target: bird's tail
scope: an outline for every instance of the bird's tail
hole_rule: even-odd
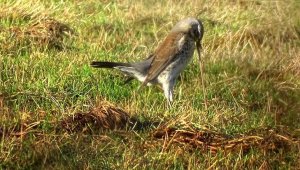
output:
[[[133,77],[137,78],[140,81],[144,81],[145,77],[145,73],[136,65],[129,63],[111,62],[104,62],[98,61],[94,61],[90,64],[92,67],[99,68],[113,68],[119,70],[124,73],[128,76],[131,77],[125,82],[128,82],[133,79],[131,78]]]
[[[119,66],[123,66],[128,67],[131,65],[128,63],[112,62],[106,62],[96,61],[92,61],[90,65],[93,67],[98,68],[114,68]]]

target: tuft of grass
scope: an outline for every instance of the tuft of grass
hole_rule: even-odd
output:
[[[148,169],[293,169],[299,168],[300,76],[300,13],[298,0],[279,1],[196,1],[188,0],[166,1],[151,0],[146,2],[142,1],[54,1],[4,0],[0,5],[0,168],[7,169]],[[202,56],[204,64],[204,83],[206,94],[203,94],[199,67],[195,59],[178,79],[175,91],[175,101],[172,108],[168,109],[162,91],[156,87],[147,87],[137,92],[140,83],[136,81],[124,85],[125,78],[121,73],[110,70],[98,70],[90,67],[89,63],[94,60],[123,61],[136,61],[146,58],[164,38],[177,21],[188,16],[193,16],[202,20],[205,28]],[[246,150],[226,151],[221,148],[214,153],[208,152],[203,148],[190,146],[206,138],[206,144],[213,144],[214,134],[219,134],[226,142],[233,141],[243,142],[249,146]],[[174,129],[168,133],[163,133],[160,140],[152,135],[164,128]],[[255,141],[242,140],[250,135],[263,138]]]

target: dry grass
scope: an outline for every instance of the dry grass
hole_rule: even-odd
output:
[[[120,129],[125,128],[130,122],[130,115],[126,112],[119,108],[117,108],[107,102],[103,102],[97,105],[97,107],[92,109],[90,112],[86,113],[77,113],[68,117],[63,120],[62,120],[61,124],[62,128],[68,131],[76,131],[91,130],[86,128],[96,129],[111,129],[109,130]]]
[[[166,150],[173,144],[178,144],[183,146],[188,145],[192,147],[191,152],[194,149],[199,149],[203,152],[210,152],[211,154],[215,154],[218,152],[226,152],[224,153],[239,152],[246,154],[251,149],[257,148],[265,152],[288,152],[292,147],[294,148],[298,146],[300,141],[299,137],[293,137],[288,131],[284,130],[284,127],[280,127],[280,130],[276,129],[265,129],[261,130],[257,129],[255,131],[248,134],[241,134],[238,136],[232,137],[212,131],[208,129],[202,130],[190,129],[186,130],[167,127],[161,127],[154,131],[153,137],[155,138],[162,139],[163,149]]]
[[[295,169],[299,168],[300,76],[300,39],[299,4],[296,0],[278,1],[194,1],[190,0],[162,1],[153,0],[147,1],[41,1],[18,1],[4,0],[0,5],[0,154],[0,169],[194,169]],[[152,87],[137,91],[138,83],[134,81],[130,84],[124,85],[122,75],[108,70],[96,70],[89,67],[90,60],[136,61],[147,57],[154,49],[177,21],[188,16],[196,16],[204,22],[205,30],[203,55],[206,99],[202,93],[198,62],[194,61],[183,73],[176,87],[175,101],[172,109],[167,109],[163,95],[160,91]]]
[[[34,3],[27,4],[23,2],[19,1],[11,4],[10,3],[2,4],[2,10],[0,14],[0,19],[7,20],[12,23],[20,20],[20,23],[10,24],[13,25],[5,29],[5,27],[1,29],[1,50],[0,52],[4,55],[16,55],[30,49],[44,50],[55,49],[61,50],[67,48],[66,41],[63,40],[67,38],[66,37],[70,38],[75,32],[69,25],[56,20],[43,13],[44,11]],[[34,10],[32,9],[37,8]]]
[[[53,19],[49,19],[45,18],[40,20],[33,24],[22,28],[18,27],[13,27],[2,31],[2,35],[8,37],[2,43],[1,48],[1,52],[4,54],[11,55],[20,53],[20,51],[34,48],[43,50],[52,49],[56,49],[61,50],[67,47],[66,46],[64,40],[65,36],[71,36],[74,32],[70,27]]]
[[[300,145],[300,138],[295,134],[291,134],[287,127],[276,127],[276,129],[266,128],[253,130],[245,134],[240,134],[234,137],[230,136],[205,128],[202,130],[197,130],[193,125],[183,121],[180,117],[179,120],[174,120],[171,122],[163,123],[155,129],[153,131],[151,135],[149,134],[147,138],[152,138],[162,141],[158,143],[152,141],[153,145],[161,145],[162,149],[165,151],[169,149],[171,145],[178,144],[193,153],[193,149],[198,149],[204,153],[210,152],[211,154],[215,154],[219,152],[224,152],[228,154],[231,152],[239,152],[246,154],[252,149],[257,148],[265,152],[287,152]],[[118,108],[107,102],[101,102],[89,112],[85,113],[74,113],[76,114],[64,118],[60,121],[52,122],[52,126],[55,127],[59,131],[66,131],[69,133],[95,133],[95,131],[104,130],[122,130],[131,129],[138,124],[142,124],[136,118],[132,117],[122,109]],[[31,122],[28,120],[18,124],[12,128],[8,129],[4,126],[0,126],[0,136],[5,138],[18,137],[24,138],[29,134],[43,135],[41,131],[37,129],[41,122]],[[175,122],[181,122],[181,127],[173,127],[179,124]],[[149,142],[147,145],[151,145]],[[191,146],[189,148],[185,146]]]

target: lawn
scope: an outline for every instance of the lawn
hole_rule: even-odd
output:
[[[226,0],[222,1],[188,0],[161,1],[157,0],[141,1],[133,0],[106,1],[93,0],[83,1],[78,0],[62,1],[0,0],[0,169],[299,169],[300,163],[300,4],[297,0],[275,1],[252,0],[238,1]],[[118,61],[123,62],[138,61],[148,57],[163,40],[176,22],[189,16],[197,17],[203,22],[205,31],[202,44],[202,55],[204,83],[201,82],[198,58],[195,52],[193,61],[182,73],[176,85],[173,106],[169,108],[160,87],[151,86],[138,90],[141,83],[135,80],[127,84],[123,84],[126,79],[120,72],[106,69],[97,69],[90,67],[90,61]]]

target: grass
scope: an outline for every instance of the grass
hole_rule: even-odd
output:
[[[146,2],[138,1],[41,1],[34,2],[26,0],[20,1],[2,0],[0,4],[0,155],[0,169],[9,169],[133,169],[256,169],[260,168],[283,169],[297,169],[300,164],[299,150],[300,108],[300,13],[298,9],[300,5],[296,0],[278,1],[194,1],[190,0],[166,1],[151,0]],[[141,91],[137,91],[140,84],[136,81],[125,85],[123,75],[109,70],[98,70],[90,67],[89,63],[94,60],[125,61],[137,61],[147,57],[163,39],[177,21],[188,16],[193,16],[202,20],[205,28],[203,44],[203,52],[206,101],[203,94],[196,57],[182,75],[176,86],[174,108],[168,109],[162,92],[156,87],[145,88]],[[242,148],[227,152],[221,149],[214,153],[180,141],[187,136],[181,136],[177,139],[176,133],[163,133],[163,138],[156,138],[152,135],[161,128],[174,128],[178,131],[190,131],[196,134],[205,131],[219,133],[227,139],[246,139],[240,137],[248,135],[262,137],[265,144],[257,142],[246,150]],[[113,114],[108,108],[118,108],[131,118],[124,118],[126,126],[115,126],[102,128],[102,113]],[[71,130],[62,125],[67,122],[70,127],[74,126],[78,130]],[[102,111],[95,115],[97,108],[103,107]],[[120,124],[118,120],[112,123]],[[127,120],[134,121],[128,124]]]

